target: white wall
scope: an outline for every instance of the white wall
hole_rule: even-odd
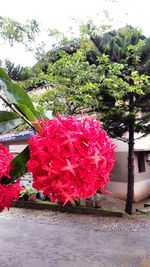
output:
[[[134,202],[138,202],[144,199],[149,196],[150,196],[150,179],[147,179],[142,181],[136,182],[135,181],[134,188]],[[112,193],[111,195],[117,198],[124,200],[126,200],[127,192],[127,183],[115,182],[111,182],[107,185],[106,189],[110,191]]]

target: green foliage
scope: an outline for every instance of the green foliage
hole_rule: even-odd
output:
[[[36,111],[32,102],[26,91],[16,84],[12,82],[12,81],[2,68],[0,68],[0,83],[2,90],[3,88],[4,95],[4,99],[0,94],[0,98],[5,101],[5,102],[13,111],[14,112],[2,111],[0,113],[0,128],[1,132],[7,130],[7,131],[17,126],[21,122],[20,118],[22,118],[30,127],[34,128],[34,123],[33,123],[36,119],[40,118],[41,114],[37,111]],[[13,168],[10,174],[11,178],[9,180],[3,176],[2,183],[9,183],[19,178],[25,173],[27,172],[27,169],[26,164],[29,159],[29,147],[27,147],[15,158],[14,158],[12,162]],[[46,119],[46,115],[44,118]]]
[[[5,111],[0,111],[0,133],[7,132],[8,132],[14,128],[16,128],[20,123],[20,119],[19,115],[15,114],[17,113]]]
[[[35,193],[36,195],[37,191],[37,190],[32,187],[28,185],[27,185],[25,189],[21,191],[20,196],[21,197],[25,196],[25,195],[29,196],[30,194]]]
[[[15,81],[23,81],[29,79],[32,75],[33,77],[33,74],[30,68],[26,67],[22,67],[19,65],[15,65],[15,63],[13,63],[9,60],[7,58],[4,62],[4,68],[5,70],[8,74],[11,79]]]
[[[70,113],[69,106],[73,102],[76,108],[75,111],[86,109],[100,113],[101,113],[101,119],[105,128],[110,134],[112,136],[117,136],[121,137],[127,130],[128,116],[129,109],[128,100],[129,94],[133,92],[136,101],[140,95],[143,95],[149,91],[149,77],[143,74],[140,75],[138,71],[134,69],[134,66],[128,66],[122,63],[112,62],[109,55],[102,54],[101,56],[97,56],[96,64],[90,65],[86,58],[84,52],[80,49],[72,55],[65,54],[65,52],[61,53],[61,57],[53,63],[49,63],[49,66],[47,74],[43,74],[43,78],[46,77],[46,79],[49,83],[54,85],[47,89],[40,95],[35,94],[32,98],[37,108],[40,112],[44,110],[52,110],[54,115],[57,112],[69,114]],[[122,117],[118,117],[117,109],[122,110],[124,120],[122,120]],[[138,113],[143,110],[140,107],[135,105],[135,112]],[[114,124],[113,119],[116,123],[116,127]],[[137,125],[137,129],[139,132],[139,128]],[[120,127],[117,127],[117,122]],[[116,120],[117,117],[118,123]]]
[[[8,74],[7,74],[3,68],[0,68],[0,77],[5,80],[6,80],[11,83],[11,79]]]
[[[29,147],[27,146],[20,154],[13,159],[12,163],[13,169],[12,169],[10,174],[11,178],[9,179],[5,177],[2,178],[1,183],[6,184],[10,183],[15,180],[19,178],[27,172],[27,168],[26,163],[28,162],[30,154],[29,151]]]
[[[29,156],[29,147],[27,146],[19,155],[14,158],[12,162],[13,168],[13,169],[10,174],[12,179],[17,179],[21,177],[21,176],[27,172],[27,168],[26,163],[28,162],[30,154]]]
[[[34,107],[29,97],[25,91],[18,85],[12,82],[8,75],[7,76],[5,72],[1,67],[0,69],[0,87],[3,89],[4,93],[9,101],[11,102],[9,103],[22,104],[26,104],[29,108],[34,109]]]
[[[137,120],[139,112],[143,112],[143,104],[139,105],[143,95],[147,95],[150,91],[150,80],[149,76],[145,75],[143,67],[143,51],[148,48],[147,39],[137,29],[127,26],[116,31],[112,31],[102,34],[102,30],[99,35],[97,27],[92,33],[91,28],[87,29],[87,26],[84,30],[83,39],[80,35],[78,46],[71,54],[68,48],[54,55],[56,55],[47,65],[46,72],[39,68],[38,73],[42,79],[53,85],[47,91],[43,92],[42,96],[34,96],[34,100],[39,110],[42,110],[42,108],[51,109],[54,115],[57,112],[70,113],[69,107],[71,103],[74,103],[75,109],[75,114],[79,110],[85,110],[99,112],[104,127],[111,136],[120,138],[128,129],[131,118],[130,114],[131,108],[129,101],[131,93],[134,97],[132,108],[134,115],[133,123],[135,124],[135,132],[145,132],[146,127],[144,117]],[[147,124],[147,129],[150,127]]]
[[[65,112],[63,113],[69,112],[68,106],[73,100],[74,104],[78,107],[86,106],[88,103],[88,99],[92,97],[92,93],[97,87],[96,80],[97,82],[97,75],[95,71],[95,65],[90,65],[85,56],[84,51],[79,50],[72,55],[69,55],[65,52],[61,52],[59,56],[61,57],[53,63],[49,63],[48,67],[47,74],[41,74],[41,79],[45,79],[52,86],[41,95],[43,96],[33,96],[33,101],[39,104],[38,105],[37,108],[41,110],[42,107],[53,110],[54,115],[56,111],[57,112]]]
[[[30,130],[31,129],[27,123],[21,119],[21,122],[18,126],[11,130],[12,133],[18,133],[26,130]]]
[[[19,111],[24,114],[24,115],[28,120],[32,122],[36,120],[37,118],[38,117],[34,114],[34,110],[32,113],[32,110],[27,106],[23,104],[16,104],[17,109],[18,107],[18,111]]]
[[[11,46],[15,43],[20,43],[26,45],[24,46],[28,46],[28,42],[29,43],[35,40],[35,36],[39,33],[39,24],[34,20],[28,20],[26,24],[21,23],[15,20],[11,19],[7,17],[1,17],[0,20],[0,37],[4,39],[2,40],[8,41]]]

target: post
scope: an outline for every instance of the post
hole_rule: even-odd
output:
[[[134,194],[134,126],[135,120],[132,116],[133,106],[133,95],[131,92],[129,100],[129,112],[131,116],[130,118],[129,125],[129,133],[128,150],[128,182],[127,193],[126,206],[125,210],[128,214],[132,214],[132,210]]]

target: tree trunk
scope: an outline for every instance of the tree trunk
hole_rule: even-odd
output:
[[[134,195],[134,122],[135,124],[134,120],[131,119],[129,123],[129,134],[128,151],[128,182],[127,195],[126,206],[125,210],[128,214],[132,214],[132,206]],[[133,100],[133,96],[131,93],[130,97],[129,110],[130,114],[132,114]]]

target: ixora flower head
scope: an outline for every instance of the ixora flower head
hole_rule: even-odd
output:
[[[2,185],[0,182],[0,213],[6,206],[9,210],[9,208],[12,204],[13,200],[18,199],[21,188],[19,183],[20,183],[19,179],[18,181],[12,184],[6,185]],[[12,167],[11,164],[13,157],[9,152],[6,147],[1,144],[0,145],[0,181],[3,175],[5,175],[9,180],[10,176],[9,173]]]
[[[29,171],[33,173],[34,181],[34,187],[39,190],[43,190],[44,194],[50,196],[53,202],[57,199],[65,204],[69,201],[73,203],[75,198],[87,198],[95,194],[98,189],[103,189],[109,180],[109,176],[114,164],[114,146],[104,130],[101,127],[100,123],[92,118],[88,117],[84,118],[69,117],[63,118],[58,115],[57,118],[46,121],[39,121],[40,128],[40,132],[32,137],[29,142],[30,152],[30,159],[27,164]]]
[[[11,162],[13,158],[13,157],[9,152],[6,147],[1,144],[0,145],[0,180],[4,174],[6,176],[9,178],[9,173],[11,169]]]
[[[4,186],[5,185],[0,184],[0,212],[1,212],[5,209],[3,208],[8,208],[8,210],[11,205],[12,207],[13,200],[17,200],[19,198],[19,194],[22,189],[20,186],[20,180],[17,180],[15,183]]]

